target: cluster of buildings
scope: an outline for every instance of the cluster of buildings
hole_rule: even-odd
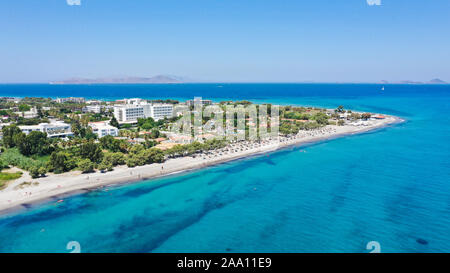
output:
[[[20,112],[19,110],[19,112],[15,112],[15,114],[17,114],[19,116],[27,119],[28,118],[34,118],[38,116],[38,111],[36,107],[31,108],[29,111]]]
[[[21,100],[21,98],[17,97],[0,97],[0,100],[3,100],[7,102],[19,103]]]
[[[48,123],[41,123],[37,125],[31,125],[17,126],[27,135],[34,131],[39,131],[43,133],[46,133],[49,138],[53,138],[57,137],[64,138],[74,136],[70,124],[61,121],[53,120]],[[103,121],[101,122],[93,122],[89,123],[89,127],[91,128],[93,133],[97,135],[99,139],[100,138],[109,135],[116,137],[119,136],[119,129],[110,125],[109,126],[109,121]]]
[[[137,123],[138,119],[151,117],[156,121],[166,118],[171,118],[179,114],[177,108],[178,106],[189,107],[194,107],[198,105],[208,106],[212,104],[212,100],[204,100],[199,97],[187,101],[183,104],[177,105],[166,103],[154,103],[138,98],[118,100],[114,102],[107,102],[95,100],[87,100],[81,97],[68,97],[66,98],[58,98],[53,100],[58,103],[73,103],[86,104],[81,110],[85,113],[101,113],[111,111],[120,124],[133,124]],[[22,125],[18,126],[26,135],[34,131],[39,131],[47,134],[49,138],[59,137],[66,138],[74,135],[70,124],[55,119],[51,119],[46,123],[41,123],[37,125]],[[119,129],[110,125],[110,121],[103,121],[99,122],[90,122],[88,126],[93,130],[91,131],[100,138],[109,135],[115,137],[119,137]],[[38,116],[38,111],[36,107],[32,107],[30,111],[20,112],[20,116],[27,118],[33,118]],[[177,139],[178,136],[172,136],[169,142],[174,143],[184,143],[190,141],[186,139]],[[14,98],[7,98],[11,100]],[[5,126],[8,124],[1,124]]]
[[[86,101],[86,99],[82,97],[68,97],[64,98],[58,98],[54,100],[58,103],[64,103],[68,102],[75,103],[85,103]]]

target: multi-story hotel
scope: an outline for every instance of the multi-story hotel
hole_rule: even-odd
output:
[[[84,112],[96,113],[100,113],[103,111],[101,110],[107,111],[107,110],[112,108],[111,106],[103,105],[88,105],[81,110]]]
[[[173,117],[173,109],[174,111],[173,105],[169,104],[152,104],[150,108],[150,114],[153,119],[156,120],[162,119],[166,117]]]
[[[129,100],[124,100],[127,104],[117,105],[114,106],[114,115],[119,123],[135,123],[140,118],[146,118],[151,117],[155,120],[162,119],[166,117],[173,117],[173,105],[169,104],[150,104],[140,99],[127,99]]]

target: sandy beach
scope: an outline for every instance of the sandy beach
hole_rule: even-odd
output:
[[[208,155],[204,155],[193,157],[184,157],[169,159],[160,164],[154,164],[132,168],[125,166],[117,166],[113,171],[105,173],[97,172],[83,175],[79,170],[61,174],[51,174],[44,178],[33,179],[25,172],[21,178],[9,183],[7,187],[0,191],[0,213],[6,213],[14,210],[26,208],[32,203],[45,202],[53,198],[52,202],[57,202],[62,196],[104,186],[127,182],[141,181],[206,167],[259,154],[266,153],[294,145],[302,145],[347,135],[357,134],[381,128],[402,121],[401,119],[387,115],[385,119],[368,121],[366,126],[347,125],[343,126],[330,125],[314,131],[302,131],[297,135],[290,137],[284,137],[277,140],[265,141],[259,144],[244,142],[231,144],[225,148]],[[24,182],[32,182],[24,184]]]

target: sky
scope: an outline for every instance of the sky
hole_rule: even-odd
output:
[[[0,0],[0,83],[21,83],[46,82],[76,77],[95,78],[100,77],[172,75],[184,77],[194,81],[223,82],[368,82],[412,80],[424,82],[437,77],[450,83],[450,0],[442,0],[203,0]]]

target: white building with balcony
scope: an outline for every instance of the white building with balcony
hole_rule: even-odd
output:
[[[102,112],[102,110],[106,112],[107,111],[112,108],[111,106],[101,105],[88,105],[85,107],[83,107],[82,111],[86,113],[97,113],[97,114]]]
[[[89,123],[89,125],[91,128],[93,133],[97,135],[99,139],[100,138],[110,135],[111,136],[115,137],[119,136],[119,131],[116,127],[109,125],[109,121],[105,121],[107,122],[93,122]]]
[[[148,111],[147,106],[135,105],[131,105],[127,104],[125,105],[118,105],[114,106],[114,116],[120,124],[121,123],[136,123],[139,118],[144,118],[150,114],[146,115]]]
[[[136,123],[138,119],[151,117],[155,120],[162,119],[166,117],[173,117],[173,105],[169,104],[150,104],[147,102],[140,99],[129,99],[125,100],[126,104],[116,105],[114,107],[114,115],[119,123]]]
[[[169,118],[173,117],[174,109],[173,105],[171,104],[153,104],[150,109],[151,109],[150,113],[151,117],[155,120],[158,120],[166,118],[166,117]]]

